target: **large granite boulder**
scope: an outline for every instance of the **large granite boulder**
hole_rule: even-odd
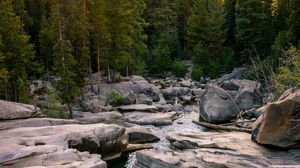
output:
[[[200,109],[199,120],[211,123],[224,123],[228,122],[234,118],[239,112],[239,109],[234,100],[226,91],[219,87],[214,85],[209,85],[206,89],[203,95],[201,96],[200,101]]]
[[[168,87],[170,88],[163,89],[162,92],[163,95],[166,100],[173,101],[177,98],[187,95],[188,95],[188,94],[190,90],[189,88],[185,87]]]
[[[260,105],[262,104],[262,96],[261,92],[262,86],[261,84],[255,81],[247,80],[244,79],[244,80],[233,79],[233,80],[226,81],[221,84],[223,85],[221,85],[223,89],[233,92],[236,91],[235,99],[240,109],[247,110]]]
[[[266,106],[262,115],[258,119],[253,126],[252,139],[258,143],[267,145],[271,145],[283,148],[300,148],[300,122],[299,124],[300,118],[300,89],[298,88],[288,90],[280,97],[278,101],[271,103]]]
[[[34,107],[36,106],[25,104],[13,102],[8,101],[0,100],[0,120],[15,119],[20,119],[36,117],[43,117],[43,116],[39,108]]]

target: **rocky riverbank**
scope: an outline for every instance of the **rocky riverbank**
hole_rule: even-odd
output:
[[[296,167],[300,165],[300,150],[298,149],[300,140],[299,125],[300,113],[298,107],[300,100],[299,88],[292,89],[283,94],[279,100],[262,107],[270,98],[271,93],[263,93],[261,83],[242,78],[247,74],[247,69],[240,68],[215,80],[202,79],[199,83],[188,78],[180,79],[171,76],[164,79],[136,77],[125,78],[119,83],[109,84],[102,80],[99,91],[96,79],[92,81],[93,85],[89,85],[84,88],[85,93],[80,102],[74,106],[74,119],[61,119],[45,118],[40,109],[31,105],[9,102],[0,100],[0,141],[3,146],[0,151],[0,166],[5,167],[30,167],[34,166],[49,167],[107,167],[106,161],[113,160],[121,157],[123,152],[138,151],[131,155],[127,167],[139,168],[208,167],[274,167],[278,165]],[[208,130],[192,122],[194,120],[220,126],[227,126],[252,130],[252,135],[248,133]],[[42,89],[53,90],[51,83],[36,81],[31,85],[31,93],[37,93]],[[36,105],[43,105],[49,100],[48,95],[35,94]],[[280,147],[275,149],[269,145]]]

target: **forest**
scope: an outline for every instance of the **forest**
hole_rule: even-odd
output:
[[[239,66],[254,66],[258,72],[255,76],[268,84],[266,77],[273,76],[276,80],[276,88],[286,89],[286,85],[293,86],[300,80],[299,73],[300,60],[299,56],[300,24],[300,1],[296,0],[63,0],[0,0],[0,99],[22,102],[29,102],[28,83],[33,79],[54,80],[59,79],[57,90],[61,91],[65,97],[61,98],[68,104],[71,103],[76,95],[80,95],[82,87],[87,84],[85,79],[91,74],[97,72],[103,76],[107,76],[108,82],[118,82],[118,75],[128,76],[133,75],[162,74],[167,71],[173,71],[179,78],[187,70],[180,60],[192,60],[194,65],[192,76],[193,80],[200,80],[202,76],[214,78]]]

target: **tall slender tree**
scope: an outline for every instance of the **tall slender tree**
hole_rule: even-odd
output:
[[[20,17],[16,16],[14,12],[13,7],[10,0],[0,0],[0,34],[2,42],[2,48],[1,46],[0,51],[4,57],[4,62],[9,75],[8,83],[6,88],[8,89],[11,94],[6,97],[11,100],[23,102],[27,102],[28,98],[27,73],[30,73],[31,67],[32,62],[33,64],[33,59],[34,55],[33,46],[29,42],[29,37],[23,31],[21,22]]]

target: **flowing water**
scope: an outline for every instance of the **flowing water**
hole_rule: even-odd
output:
[[[190,112],[188,113],[183,113],[181,118],[178,119],[174,121],[172,125],[158,127],[152,126],[145,126],[147,127],[157,136],[161,139],[161,140],[156,143],[153,144],[154,148],[155,149],[162,150],[169,147],[169,142],[165,137],[168,133],[172,132],[176,132],[195,131],[203,131],[203,127],[200,126],[193,123],[192,124],[192,120],[196,120],[198,117],[198,113],[194,112]],[[135,153],[131,153],[125,166],[127,168],[132,168],[136,158],[135,157]]]

